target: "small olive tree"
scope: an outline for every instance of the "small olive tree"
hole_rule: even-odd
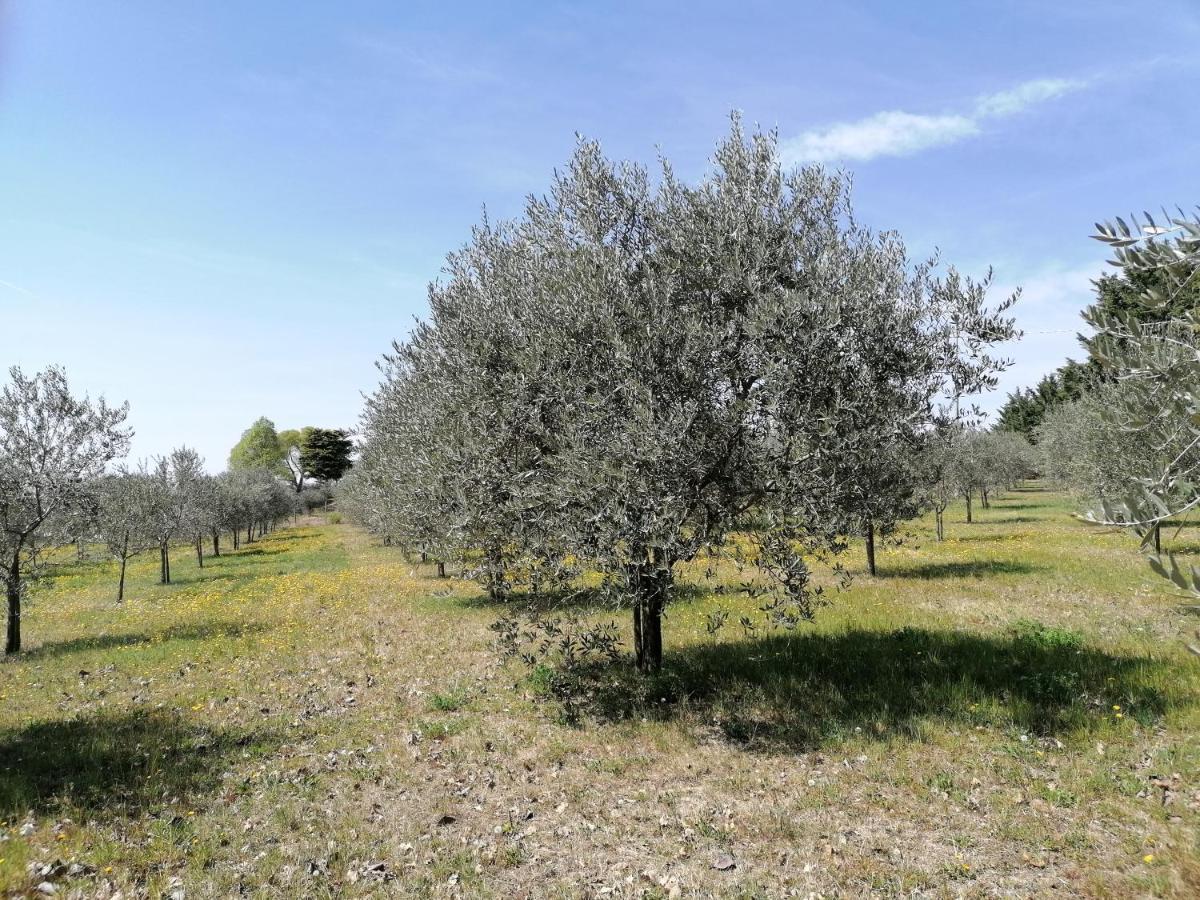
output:
[[[95,536],[104,546],[109,556],[119,564],[117,603],[123,602],[126,580],[127,565],[130,559],[158,544],[151,525],[159,514],[160,494],[154,477],[143,469],[131,470],[122,468],[113,474],[102,477],[96,486],[97,506],[93,527]]]
[[[160,583],[171,584],[170,551],[172,542],[182,535],[193,537],[191,522],[196,513],[204,478],[203,461],[197,452],[186,446],[174,450],[166,457],[159,459],[153,469],[152,476],[155,492],[154,514],[150,521],[150,528],[160,552]]]
[[[31,377],[15,366],[10,371],[10,382],[0,390],[0,552],[8,607],[7,654],[21,650],[21,607],[29,581],[36,571],[43,542],[41,530],[52,516],[62,515],[84,500],[86,483],[100,476],[109,462],[126,454],[131,433],[124,427],[128,406],[109,407],[103,398],[94,401],[72,395],[64,371],[53,366]]]
[[[936,541],[942,542],[945,538],[945,511],[959,495],[959,488],[955,478],[955,441],[961,431],[951,424],[931,429],[922,434],[918,451],[912,463],[912,476],[916,485],[916,495],[919,506],[934,513]]]

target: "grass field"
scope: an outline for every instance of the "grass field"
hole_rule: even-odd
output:
[[[61,895],[188,896],[776,896],[781,894],[971,896],[1200,896],[1200,664],[1179,641],[1200,622],[1150,574],[1128,535],[1100,532],[1071,519],[1068,500],[1031,484],[982,510],[970,527],[952,509],[943,545],[919,522],[912,542],[880,553],[880,578],[856,577],[812,627],[747,635],[734,623],[755,604],[698,577],[668,614],[665,673],[646,681],[618,667],[594,674],[580,724],[567,724],[519,664],[499,661],[488,626],[501,613],[470,584],[441,579],[346,524],[287,528],[198,569],[183,549],[172,567],[178,583],[160,588],[152,555],[136,560],[124,606],[115,606],[115,567],[104,562],[62,564],[36,589],[25,623],[28,652],[0,666],[0,885],[17,896],[49,879]],[[1184,529],[1168,545],[1197,554],[1200,531]],[[719,609],[731,612],[731,624],[710,637],[704,623]],[[590,614],[627,628],[626,613]]]

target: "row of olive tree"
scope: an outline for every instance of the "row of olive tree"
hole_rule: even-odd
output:
[[[110,408],[102,398],[96,401],[72,395],[64,372],[54,366],[32,377],[13,366],[9,381],[0,392],[0,550],[7,603],[6,653],[16,653],[22,648],[21,620],[22,604],[29,586],[44,561],[43,551],[49,546],[72,541],[81,522],[89,518],[91,484],[103,474],[107,465],[127,452],[131,433],[124,425],[128,411],[127,405]]]
[[[148,550],[157,549],[160,556],[160,584],[171,583],[170,547],[184,541],[194,546],[198,565],[203,569],[206,543],[211,540],[211,555],[220,556],[221,534],[228,533],[235,550],[246,540],[270,530],[297,508],[297,499],[284,482],[262,469],[241,470],[214,476],[204,473],[201,457],[187,447],[177,449],[150,467],[122,468],[97,480],[93,486],[93,516],[85,522],[86,536],[102,544],[119,566],[117,601],[123,601],[127,561]]]
[[[805,551],[840,549],[846,533],[887,527],[910,508],[914,483],[904,472],[910,450],[932,424],[948,424],[960,397],[992,386],[1001,363],[988,348],[1015,335],[1006,300],[996,311],[985,306],[986,285],[909,258],[898,234],[870,232],[853,218],[846,179],[818,168],[784,171],[774,134],[744,136],[738,123],[717,149],[712,170],[698,185],[684,184],[666,163],[656,179],[638,165],[609,162],[594,142],[584,142],[545,198],[531,198],[518,222],[478,225],[468,245],[448,258],[445,280],[430,289],[431,316],[383,361],[384,382],[366,404],[361,462],[345,492],[366,523],[397,541],[444,559],[456,555],[498,595],[519,582],[571,577],[578,559],[601,573],[600,595],[632,605],[637,666],[654,671],[662,661],[661,618],[679,563],[720,546],[732,530],[746,531],[753,546],[749,556],[770,588],[765,610],[786,625],[811,617],[820,601],[811,585]]]
[[[46,551],[54,547],[96,542],[119,564],[118,601],[123,600],[127,562],[141,552],[159,551],[161,583],[171,582],[171,548],[181,543],[193,544],[202,567],[206,541],[211,537],[213,554],[220,554],[220,535],[230,533],[235,547],[276,526],[300,501],[284,480],[263,469],[249,469],[208,476],[197,453],[185,447],[136,470],[115,463],[128,453],[131,431],[125,427],[128,405],[117,407],[72,394],[64,372],[56,366],[30,377],[14,366],[0,394],[0,554],[8,611],[6,653],[16,653],[22,648],[21,613],[29,588],[46,563]]]
[[[950,426],[931,430],[925,434],[914,468],[919,494],[920,505],[934,513],[937,541],[945,540],[945,513],[950,504],[960,499],[965,501],[967,523],[973,522],[973,504],[977,498],[985,509],[998,494],[1013,487],[1039,469],[1032,446],[1021,435],[1006,431],[987,431],[975,428]]]

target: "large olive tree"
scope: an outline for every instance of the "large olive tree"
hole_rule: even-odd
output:
[[[636,663],[645,671],[662,665],[661,612],[671,595],[675,567],[753,520],[754,561],[775,578],[776,597],[765,605],[786,622],[812,617],[815,602],[802,550],[836,543],[850,512],[845,480],[867,470],[868,457],[934,420],[937,400],[986,385],[995,366],[987,347],[1012,335],[1012,320],[985,307],[984,286],[952,274],[939,280],[933,263],[912,263],[898,235],[873,233],[853,220],[846,178],[815,168],[783,171],[773,134],[745,137],[737,123],[716,151],[711,172],[693,186],[682,181],[666,163],[655,179],[639,165],[610,163],[594,142],[583,142],[546,197],[529,199],[523,218],[503,224],[482,223],[430,291],[431,316],[382,363],[384,381],[366,408],[362,470],[396,524],[432,545],[469,548],[493,587],[515,559],[554,569],[571,557],[598,569],[608,590],[633,605]]]

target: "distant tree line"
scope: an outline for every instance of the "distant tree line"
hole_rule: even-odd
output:
[[[263,470],[289,478],[296,493],[301,493],[308,482],[328,483],[338,481],[352,465],[353,443],[348,432],[338,429],[329,429],[311,426],[277,432],[271,419],[263,417],[255,421],[230,452],[229,466],[231,470]]]
[[[1011,392],[997,415],[997,428],[1021,433],[1033,443],[1039,439],[1038,429],[1050,414],[1091,394],[1097,394],[1120,377],[1118,371],[1104,362],[1105,332],[1104,327],[1094,336],[1080,335],[1080,342],[1087,355],[1083,363],[1069,359],[1055,371],[1041,378],[1036,385]],[[1096,300],[1082,313],[1088,322],[1120,322],[1151,328],[1184,316],[1200,307],[1200,284],[1190,282],[1172,288],[1171,274],[1161,269],[1126,269],[1120,274],[1106,274],[1095,282]],[[1163,302],[1149,305],[1141,301],[1148,291],[1164,297]]]

